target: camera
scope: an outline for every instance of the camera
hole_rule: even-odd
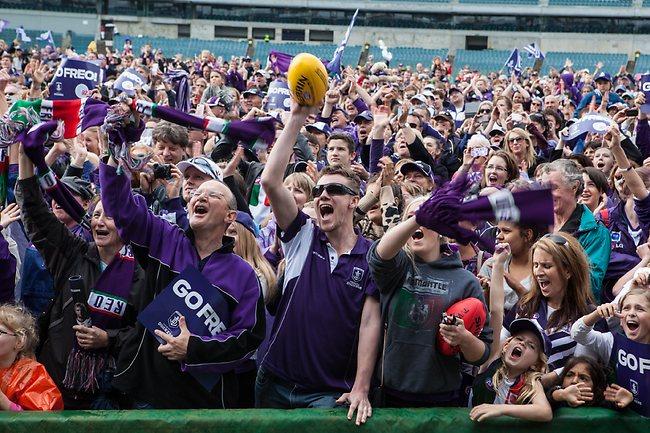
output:
[[[153,165],[153,173],[154,179],[163,179],[167,180],[172,178],[171,169],[171,165],[169,164],[157,164],[157,163]]]

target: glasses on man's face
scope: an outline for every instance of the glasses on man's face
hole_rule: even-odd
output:
[[[0,335],[3,335],[14,336],[14,337],[18,335],[16,333],[12,333],[5,331],[1,329],[0,330]]]
[[[541,104],[542,103],[536,102],[531,102],[531,106],[540,106]]]
[[[550,233],[543,236],[543,238],[545,238],[549,239],[556,244],[562,246],[567,246],[568,244],[568,240],[562,236],[555,234]]]
[[[508,139],[508,143],[514,143],[526,140],[524,138],[524,137],[519,136],[517,137],[511,137]]]
[[[312,190],[312,196],[315,198],[320,197],[325,190],[329,195],[339,196],[346,195],[356,196],[357,192],[345,185],[338,183],[329,183],[315,186]]]
[[[205,195],[210,199],[215,200],[224,199],[225,195],[222,193],[216,191],[206,190],[201,191],[195,190],[189,193],[191,198],[193,198],[197,199],[204,195]]]

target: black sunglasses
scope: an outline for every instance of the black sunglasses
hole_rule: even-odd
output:
[[[556,244],[561,246],[565,246],[569,245],[567,239],[559,235],[550,233],[545,235],[544,234],[543,238],[547,238],[554,242]]]
[[[330,184],[316,185],[312,190],[312,196],[315,198],[321,196],[325,190],[329,195],[335,195],[339,196],[344,195],[350,195],[355,196],[359,194],[349,187],[345,185],[338,183],[328,183]]]
[[[487,114],[491,112],[491,110],[489,109],[482,109],[477,112],[480,114]]]

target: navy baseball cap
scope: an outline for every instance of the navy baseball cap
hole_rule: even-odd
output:
[[[312,124],[310,124],[305,127],[307,131],[312,132],[318,132],[323,133],[327,136],[329,137],[331,135],[332,131],[330,126],[323,122],[316,122]]]
[[[265,93],[259,89],[254,87],[243,92],[242,94],[244,97],[248,95],[252,95],[261,97],[262,99],[265,95]]]
[[[599,81],[599,80],[611,82],[612,81],[611,76],[609,73],[602,71],[601,71],[594,77],[594,81]]]
[[[433,180],[433,175],[431,167],[427,164],[420,161],[416,161],[412,162],[408,162],[404,164],[400,167],[400,173],[405,176],[408,172],[417,171],[421,173],[425,176]]]
[[[539,324],[535,321],[527,318],[519,318],[511,322],[509,330],[510,334],[514,336],[519,333],[525,331],[529,331],[533,333],[539,340],[544,353],[548,354],[552,346],[551,342],[546,334]]]
[[[354,119],[355,124],[356,123],[361,120],[369,121],[373,121],[374,119],[372,112],[369,110],[365,110],[357,115]]]
[[[255,236],[257,236],[258,232],[257,226],[251,216],[247,213],[241,211],[237,211],[236,220],[239,223],[252,233]]]

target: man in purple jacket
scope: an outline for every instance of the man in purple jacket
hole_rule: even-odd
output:
[[[227,186],[216,180],[205,181],[193,193],[188,205],[188,212],[190,229],[186,232],[150,212],[143,197],[132,193],[128,176],[117,174],[115,161],[111,158],[108,165],[101,163],[100,170],[104,209],[114,220],[122,239],[131,243],[134,254],[146,272],[146,290],[139,306],[140,311],[174,279],[190,266],[197,269],[206,279],[228,310],[230,317],[225,330],[212,337],[182,333],[176,337],[167,337],[162,345],[139,323],[123,346],[113,382],[114,387],[131,398],[134,407],[174,408],[229,408],[237,397],[238,389],[234,368],[253,354],[265,336],[265,320],[262,294],[255,272],[243,259],[233,253],[234,239],[225,236],[226,227],[236,218],[236,201]],[[200,368],[206,374],[221,375],[219,382],[210,390],[206,390],[187,370]]]
[[[283,185],[283,175],[291,155],[293,144],[309,113],[309,108],[296,106],[295,101],[291,114],[267,161],[261,180],[274,212],[286,261],[283,288],[267,353],[261,361],[256,383],[256,406],[261,407],[288,408],[311,407],[333,407],[337,404],[350,403],[348,418],[357,410],[356,424],[363,423],[372,413],[368,395],[378,349],[381,325],[378,291],[370,275],[366,256],[371,242],[354,232],[353,215],[359,199],[359,179],[350,168],[340,165],[330,165],[323,170],[314,191],[316,222],[299,210],[291,194]]]

